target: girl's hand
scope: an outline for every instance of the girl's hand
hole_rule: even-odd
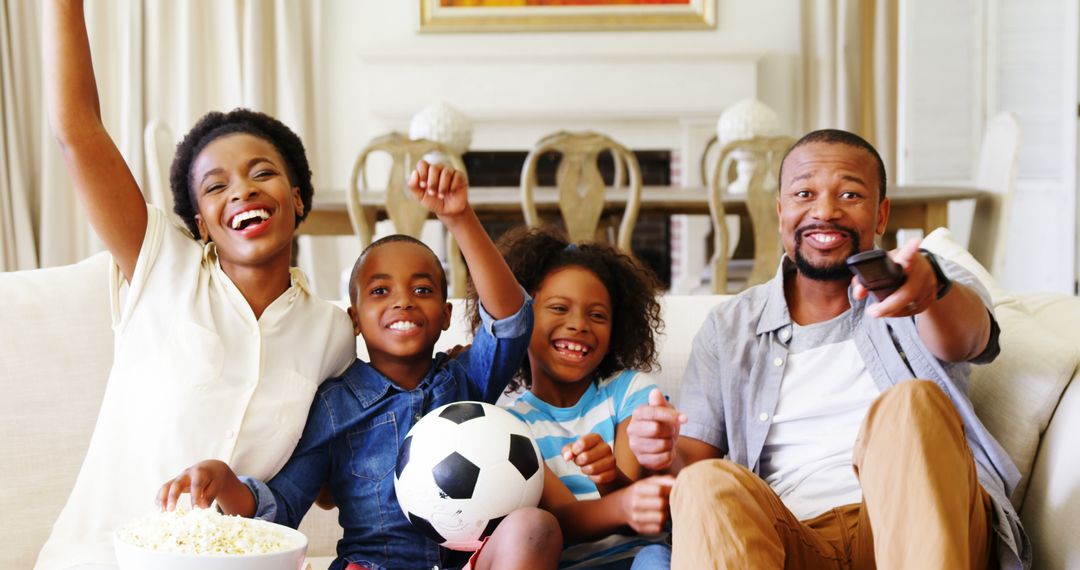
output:
[[[176,508],[179,497],[186,492],[190,492],[192,505],[196,507],[207,508],[225,491],[231,491],[235,492],[236,486],[243,487],[246,493],[246,488],[226,463],[216,460],[207,460],[195,464],[185,470],[178,476],[164,483],[159,490],[156,497],[156,504],[162,510],[171,511]]]
[[[467,196],[468,182],[465,173],[448,166],[436,164],[432,165],[421,159],[409,180],[409,187],[415,199],[440,218],[457,216],[465,212],[469,207]]]
[[[589,433],[582,437],[574,443],[566,445],[562,450],[562,456],[567,461],[571,461],[580,467],[583,474],[587,475],[594,484],[601,485],[614,482],[617,476],[616,461],[610,446],[597,433]]]
[[[670,517],[669,504],[669,493],[675,481],[674,475],[656,475],[635,482],[626,488],[622,496],[622,507],[626,516],[627,524],[636,532],[643,535],[659,534]]]

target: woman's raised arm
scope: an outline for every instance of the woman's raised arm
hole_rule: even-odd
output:
[[[110,251],[125,277],[131,280],[146,229],[147,217],[145,202],[136,182],[122,156],[102,124],[98,97],[81,0],[49,0],[44,4],[43,47],[43,75],[46,97],[46,107],[51,127],[60,145],[67,168],[78,196],[87,211],[91,225]]]

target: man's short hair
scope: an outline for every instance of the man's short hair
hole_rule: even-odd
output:
[[[385,244],[399,242],[411,243],[420,246],[432,256],[439,271],[441,295],[445,301],[448,297],[448,290],[447,277],[441,262],[436,254],[422,241],[406,234],[391,234],[373,242],[363,249],[353,266],[348,283],[350,302],[352,306],[356,305],[358,297],[356,283],[362,263],[369,252]]]
[[[780,165],[780,170],[778,174],[778,179],[782,184],[782,177],[783,165],[789,154],[799,147],[813,143],[839,144],[862,149],[869,153],[876,160],[879,179],[879,204],[886,196],[886,186],[887,180],[885,166],[879,154],[871,144],[861,137],[853,133],[837,129],[820,129],[808,133],[801,138],[786,152]]]

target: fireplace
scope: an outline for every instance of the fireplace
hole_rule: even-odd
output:
[[[454,45],[386,44],[375,41],[360,53],[360,73],[377,80],[366,82],[363,102],[369,120],[357,125],[359,141],[390,131],[408,132],[412,115],[434,102],[442,101],[462,111],[473,123],[473,138],[466,164],[477,193],[485,186],[518,186],[524,152],[544,137],[559,131],[594,131],[608,136],[636,152],[642,164],[661,163],[660,174],[646,173],[645,185],[659,185],[702,187],[699,162],[723,109],[742,98],[758,95],[762,54],[732,51],[729,45],[700,38],[684,44],[658,34],[653,41],[633,41],[616,46],[606,40],[593,45],[590,38],[553,35],[530,45],[501,45],[496,49],[471,36]],[[707,257],[703,245],[709,226],[708,216],[640,216],[631,245],[636,253],[679,292],[687,292],[699,281]],[[493,226],[488,230],[495,234],[506,229]]]
[[[669,216],[641,214],[638,218],[632,237],[631,249],[636,257],[655,272],[666,289],[671,283],[671,228]],[[470,179],[471,192],[482,193],[485,188],[518,186],[527,151],[469,151],[463,157]],[[633,150],[641,169],[643,186],[672,186],[672,152],[668,150]],[[553,186],[559,158],[557,153],[550,153],[540,157],[537,163],[537,183],[542,186]],[[509,229],[523,223],[519,221],[485,221],[485,228],[493,240]],[[610,154],[602,153],[598,158],[598,167],[606,183],[612,184],[614,176],[614,166]],[[551,219],[551,223],[560,223],[555,219]]]

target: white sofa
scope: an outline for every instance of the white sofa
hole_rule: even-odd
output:
[[[113,344],[106,292],[108,257],[99,254],[75,265],[34,271],[0,274],[0,379],[3,395],[0,406],[0,569],[30,569],[73,483],[92,431],[111,361]],[[1080,568],[1080,384],[1076,380],[1080,349],[1080,298],[1055,295],[1010,295],[994,285],[986,273],[1002,327],[1003,354],[995,363],[977,369],[972,380],[972,396],[984,420],[1011,453],[1026,479],[1015,499],[1033,541],[1037,568]],[[665,298],[666,333],[661,341],[661,382],[675,397],[692,338],[710,308],[724,298],[677,296]],[[302,528],[311,539],[310,557],[331,557],[339,534],[334,512],[314,508]],[[971,267],[974,262],[945,236],[934,234],[924,244]],[[465,343],[464,323],[458,318],[439,346]],[[325,567],[330,558],[323,558],[312,565]]]

